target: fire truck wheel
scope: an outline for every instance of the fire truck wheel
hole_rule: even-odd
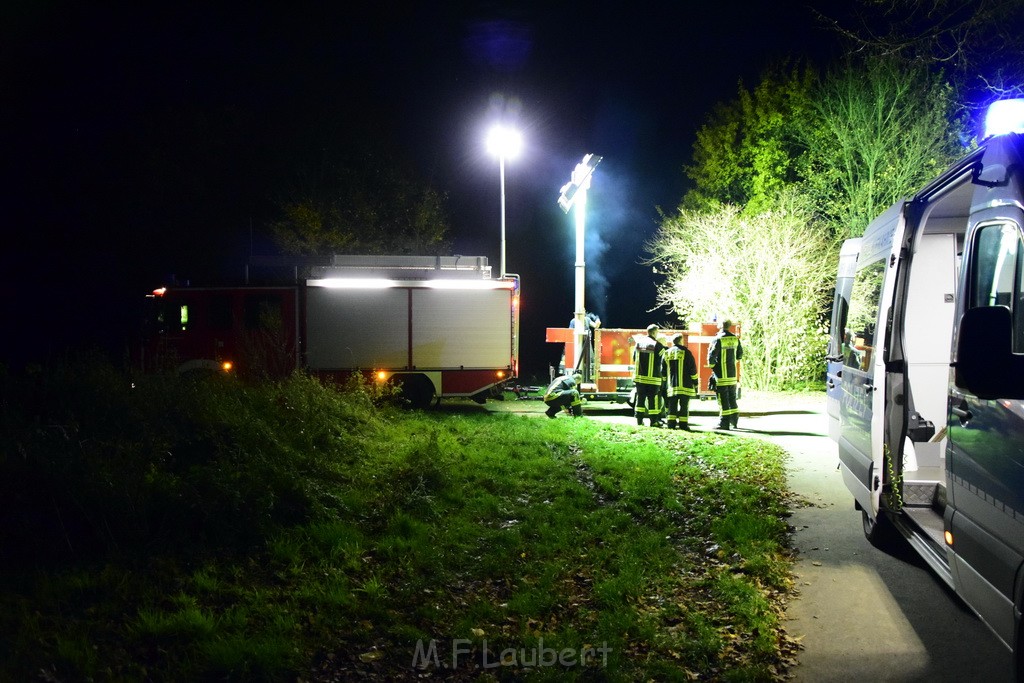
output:
[[[430,406],[434,398],[434,389],[433,384],[427,377],[417,374],[403,375],[395,379],[400,383],[402,396],[409,404],[413,409],[424,409]]]

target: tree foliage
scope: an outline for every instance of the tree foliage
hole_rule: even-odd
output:
[[[793,128],[804,149],[798,162],[800,182],[822,216],[839,238],[861,235],[870,221],[901,197],[913,193],[955,159],[963,151],[958,142],[960,129],[954,114],[954,91],[941,74],[931,74],[927,69],[893,58],[875,58],[860,62],[850,61],[829,72],[815,89],[807,115],[794,120]]]
[[[281,250],[290,255],[359,254],[436,254],[447,250],[449,224],[444,205],[445,197],[403,170],[391,159],[366,151],[351,155],[343,162],[327,164],[317,174],[299,185],[290,198],[280,202],[280,217],[270,225],[272,235]]]
[[[892,57],[931,68],[939,67],[948,72],[959,93],[959,103],[965,112],[978,111],[993,96],[1020,96],[1024,81],[1024,53],[1020,49],[1020,27],[1024,19],[1024,5],[1018,0],[862,0],[838,6],[817,15],[841,37],[853,53],[883,57]]]
[[[827,341],[823,315],[836,267],[836,250],[824,231],[814,221],[804,199],[791,192],[781,193],[773,208],[752,215],[731,204],[714,211],[680,209],[677,214],[665,217],[654,237],[648,242],[649,262],[665,275],[665,285],[658,293],[658,304],[666,306],[686,320],[732,319],[740,321],[744,340],[744,384],[760,389],[790,388],[814,381],[820,373],[820,361]]]
[[[694,186],[683,199],[683,205],[689,209],[712,208],[720,204],[730,204],[743,207],[745,211],[756,213],[772,206],[779,192],[788,184],[797,180],[795,163],[799,153],[793,123],[801,118],[810,106],[810,98],[816,75],[807,65],[780,65],[767,70],[756,87],[748,91],[741,81],[735,100],[717,105],[698,133],[693,148],[693,162],[684,169]]]

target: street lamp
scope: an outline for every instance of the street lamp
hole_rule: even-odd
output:
[[[494,125],[488,134],[487,145],[490,153],[497,156],[499,160],[500,177],[501,231],[500,276],[504,277],[506,270],[506,222],[505,199],[505,158],[513,158],[518,155],[522,142],[520,133],[513,129],[500,125]]]

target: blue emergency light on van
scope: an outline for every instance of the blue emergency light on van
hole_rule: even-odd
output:
[[[872,221],[860,239],[846,241],[840,260],[828,363],[829,433],[836,442],[842,480],[851,493],[868,541],[881,546],[901,535],[925,563],[979,616],[1013,655],[1019,681],[1024,679],[1024,294],[1024,134],[1024,114],[1024,99],[994,103],[986,120],[987,139],[913,195],[900,200]]]
[[[985,119],[984,132],[984,138],[1011,133],[1024,133],[1024,99],[997,100],[988,106]]]

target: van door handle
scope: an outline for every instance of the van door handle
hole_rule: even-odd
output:
[[[865,383],[864,385],[864,389],[866,393],[870,393],[876,389],[872,383]]]
[[[960,419],[962,425],[964,425],[973,418],[973,413],[968,408],[966,402],[962,402],[958,405],[951,406],[951,412]]]

